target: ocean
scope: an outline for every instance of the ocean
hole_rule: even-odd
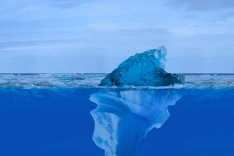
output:
[[[172,86],[166,87],[138,87],[134,86],[118,88],[114,87],[98,87],[98,81],[106,75],[104,74],[3,74],[0,77],[0,126],[0,156],[7,156],[80,156],[109,156],[113,155],[124,156],[215,156],[233,156],[234,154],[234,81],[234,75],[220,75],[214,74],[186,75],[187,80],[185,85]]]

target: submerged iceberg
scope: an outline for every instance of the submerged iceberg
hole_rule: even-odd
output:
[[[129,58],[119,65],[119,67],[115,69],[112,73],[108,74],[101,82],[100,85],[103,86],[120,86],[125,85],[146,86],[164,86],[173,85],[176,83],[184,84],[184,78],[185,77],[174,74],[167,73],[165,70],[165,67],[167,51],[166,47],[162,46],[157,49],[154,49],[146,51],[142,53],[138,53],[134,56],[129,57]]]
[[[90,100],[97,104],[97,108],[90,112],[94,120],[95,124],[95,128],[93,136],[93,139],[96,145],[105,151],[105,156],[133,156],[135,153],[140,142],[142,138],[144,138],[151,129],[156,128],[160,128],[169,117],[170,115],[168,108],[169,105],[174,105],[182,97],[174,90],[131,90],[127,91],[118,91],[102,92],[96,93],[91,95]]]

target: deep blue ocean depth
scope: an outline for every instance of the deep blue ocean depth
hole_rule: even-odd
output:
[[[104,151],[95,145],[92,139],[94,128],[94,122],[92,117],[89,112],[96,108],[96,104],[89,100],[90,95],[99,91],[99,89],[0,89],[0,156],[24,156],[28,155],[33,156],[105,156]],[[189,90],[180,90],[182,97],[174,106],[169,106],[170,117],[160,129],[153,129],[148,134],[141,142],[135,156],[234,156],[234,90],[222,89],[213,89],[193,90]]]

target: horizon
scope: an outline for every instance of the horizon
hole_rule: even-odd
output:
[[[111,74],[107,72],[105,73],[0,73],[0,75],[8,74],[19,75],[29,75],[44,74],[82,74],[80,75],[85,74]],[[186,75],[234,75],[234,73],[171,73],[171,74]]]

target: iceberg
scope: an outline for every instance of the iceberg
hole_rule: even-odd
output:
[[[167,51],[166,47],[162,46],[157,49],[154,49],[146,51],[142,53],[138,53],[134,56],[129,57],[129,58],[119,65],[113,72],[109,74],[102,80],[101,81],[100,86],[122,86],[126,85],[145,86],[166,86],[173,85],[177,83],[182,84],[184,83],[184,77],[179,75],[167,73],[165,70],[165,67]]]
[[[105,156],[133,156],[136,152],[137,148],[141,141],[147,134],[151,129],[155,128],[159,129],[165,122],[169,118],[170,114],[168,110],[168,106],[173,105],[182,97],[174,90],[128,90],[126,91],[107,91],[95,93],[91,95],[90,100],[97,104],[97,108],[91,111],[91,114],[94,120],[95,126],[94,133],[92,138],[96,145],[105,151]]]

